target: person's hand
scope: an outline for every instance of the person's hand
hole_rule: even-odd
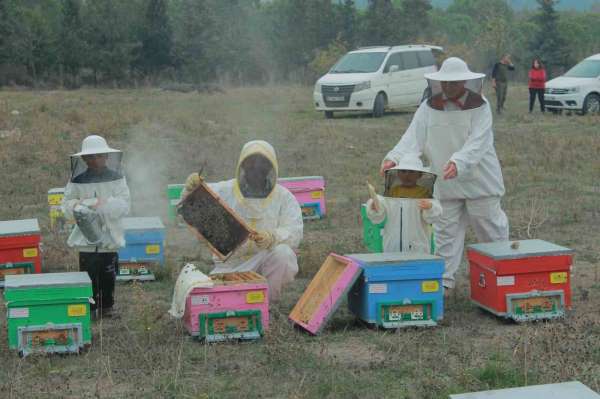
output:
[[[449,161],[445,166],[443,170],[443,178],[446,180],[455,178],[458,174],[457,169],[455,162],[451,161]]]
[[[256,233],[251,237],[255,242],[258,248],[262,249],[266,249],[270,248],[273,244],[274,242],[274,238],[272,234],[270,232],[266,231],[260,231]]]
[[[90,208],[98,210],[96,209],[98,209],[105,205],[107,201],[105,200],[107,199],[98,198],[95,204],[90,206]]]
[[[367,182],[367,186],[370,198],[372,199],[371,204],[371,208],[378,213],[381,208],[380,205],[379,197],[378,197],[374,188],[369,182]]]
[[[424,210],[428,210],[432,208],[432,202],[428,199],[420,199],[417,204],[420,209]]]
[[[494,79],[492,79],[492,88],[496,89],[496,80]]]
[[[384,160],[381,166],[380,171],[380,176],[384,176],[385,171],[395,166],[396,164],[395,162],[388,160]]]
[[[198,187],[203,180],[199,173],[196,172],[191,174],[187,177],[185,184],[185,189],[187,192],[191,192]]]

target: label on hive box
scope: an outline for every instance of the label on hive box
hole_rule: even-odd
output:
[[[515,276],[498,276],[497,279],[497,286],[508,286],[515,285]]]
[[[68,305],[67,310],[69,318],[70,317],[74,317],[85,316],[87,312],[87,308],[86,305],[82,304],[75,304],[73,305]]]
[[[566,272],[555,272],[550,274],[550,282],[553,284],[558,284],[567,283],[568,279],[568,273]]]
[[[38,249],[36,248],[27,248],[23,249],[23,257],[28,258],[30,258],[38,256]]]
[[[427,293],[433,292],[437,292],[439,289],[439,282],[434,280],[432,281],[423,281],[422,284],[422,292]]]
[[[311,198],[314,199],[320,199],[322,196],[322,192],[320,191],[313,191],[315,192],[311,192]]]
[[[192,305],[208,305],[209,303],[209,296],[207,295],[195,295],[191,297],[191,301]]]
[[[383,283],[381,284],[369,284],[369,286],[368,290],[370,294],[386,294],[388,290],[387,285],[388,284]]]
[[[160,245],[147,245],[146,248],[146,254],[159,254],[160,252]]]
[[[261,291],[251,291],[246,294],[246,303],[250,304],[259,303],[263,303],[265,298],[264,297],[264,293]]]
[[[10,308],[8,314],[9,312],[8,317],[13,319],[18,318],[28,318],[29,316],[29,308]]]

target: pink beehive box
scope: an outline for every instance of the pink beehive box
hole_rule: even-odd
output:
[[[195,287],[187,297],[184,316],[184,324],[190,334],[208,342],[215,342],[236,339],[256,339],[261,337],[268,328],[269,318],[269,311],[268,284],[264,277],[254,272],[242,272],[238,273],[217,274],[209,276],[214,283],[213,287]]]
[[[282,178],[278,179],[278,183],[289,190],[295,196],[301,207],[304,219],[320,219],[326,215],[325,184],[325,179],[321,176],[308,176],[304,177],[298,177]]]

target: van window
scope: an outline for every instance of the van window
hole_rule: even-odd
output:
[[[396,65],[399,67],[398,70],[402,70],[404,69],[402,60],[401,53],[394,53],[389,57],[383,72],[385,73],[389,72],[391,66]]]
[[[386,52],[366,52],[362,53],[349,53],[340,59],[337,64],[331,68],[330,73],[365,73],[376,72],[382,64],[383,60],[387,54]]]
[[[435,65],[435,59],[431,51],[421,51],[417,52],[419,63],[421,67],[425,67]]]
[[[417,52],[411,51],[409,52],[405,52],[401,53],[403,61],[404,67],[404,69],[412,69],[419,68],[419,62],[417,56]]]
[[[572,68],[564,74],[565,77],[584,78],[592,78],[600,76],[600,60],[584,60]]]

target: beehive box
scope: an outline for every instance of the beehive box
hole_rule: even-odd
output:
[[[179,203],[181,195],[185,187],[185,184],[169,184],[167,187],[168,212],[168,219],[170,223],[176,224],[177,220],[177,206]]]
[[[0,287],[4,285],[4,281],[5,275],[12,274],[41,273],[41,233],[37,219],[26,219],[24,220],[0,221]]]
[[[531,399],[535,398],[552,399],[600,399],[599,395],[583,384],[577,381],[540,385],[478,392],[450,395],[450,399]]]
[[[266,278],[252,271],[236,273],[216,274],[209,276],[214,283],[213,287],[194,287],[186,299],[184,318],[185,327],[191,335],[207,342],[215,342],[236,339],[250,340],[260,338],[268,328],[269,318],[269,309],[268,286]]]
[[[327,258],[304,292],[290,314],[289,319],[298,326],[315,335],[320,333],[329,319],[338,307],[346,294],[359,275],[360,270],[356,262],[349,258],[331,253]]]
[[[278,183],[289,190],[296,198],[301,207],[303,218],[308,220],[313,219],[320,219],[326,215],[325,184],[325,179],[321,176],[308,176],[304,177],[296,177],[282,178],[278,179]]]
[[[410,326],[435,326],[443,317],[443,293],[442,278],[444,270],[444,262],[441,257],[425,254],[399,253],[348,254],[347,256],[357,262],[363,272],[348,294],[348,302],[351,312],[365,322],[385,328],[398,328]]]
[[[50,225],[51,229],[56,229],[60,230],[64,228],[66,222],[64,214],[62,210],[62,204],[64,196],[64,188],[53,188],[48,191],[48,199],[49,211]]]
[[[164,267],[165,257],[164,251],[165,231],[165,227],[159,217],[129,217],[123,219],[123,226],[125,233],[126,246],[120,249],[118,254],[119,258],[119,272],[116,280],[123,281],[136,280],[147,281],[155,279],[152,269],[158,266]]]
[[[467,252],[470,272],[471,300],[479,306],[499,316],[513,319],[518,322],[536,319],[550,319],[564,316],[565,310],[571,308],[570,268],[572,264],[573,250],[541,240],[521,240],[523,241],[486,243],[470,245]]]
[[[383,252],[383,232],[384,222],[379,224],[375,224],[367,217],[367,213],[366,204],[361,204],[361,216],[363,227],[363,242],[366,248],[371,252],[378,253]]]
[[[222,260],[226,260],[229,256],[249,238],[252,232],[245,222],[205,183],[201,183],[197,188],[183,199],[178,207],[179,213],[195,235],[201,240],[206,242],[212,253]]]
[[[86,346],[91,345],[90,310],[90,301],[92,297],[91,280],[86,272],[72,272],[70,273],[55,273],[6,276],[4,296],[7,308],[7,320],[9,348],[13,350],[18,350],[20,355],[25,356],[32,353],[78,353]]]

